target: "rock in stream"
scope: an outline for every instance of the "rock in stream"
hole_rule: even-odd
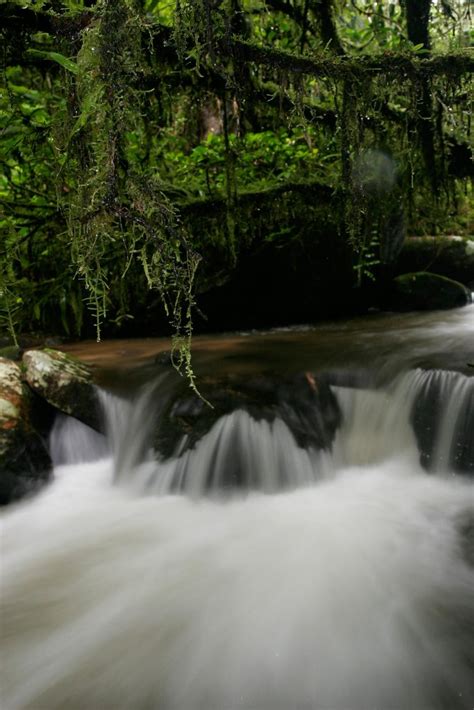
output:
[[[0,504],[4,505],[35,490],[50,477],[51,462],[44,438],[37,429],[38,409],[42,407],[22,380],[22,372],[18,364],[5,358],[0,358]],[[41,417],[45,423],[49,416],[46,410]]]
[[[30,388],[61,412],[72,416],[96,430],[101,431],[102,426],[97,394],[93,379],[92,369],[85,364],[62,352],[51,349],[27,351],[23,357],[23,363],[25,367],[25,378]]]

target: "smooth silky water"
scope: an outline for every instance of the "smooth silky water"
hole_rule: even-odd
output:
[[[330,452],[299,448],[283,420],[257,421],[241,410],[220,419],[197,446],[160,463],[148,448],[151,425],[168,377],[165,373],[131,399],[101,393],[108,436],[98,435],[69,417],[58,418],[51,436],[55,480],[38,496],[5,510],[2,517],[2,710],[76,710],[468,710],[474,707],[474,443],[473,438],[474,378],[468,376],[467,357],[474,352],[474,306],[448,313],[398,317],[396,329],[360,323],[356,332],[351,326],[346,342],[345,377],[363,367],[371,372],[371,385],[349,387],[341,375],[344,328],[333,325],[336,372],[333,388],[344,417]],[[316,352],[317,332],[294,334],[299,365],[331,361],[327,326],[322,337],[324,354]],[[221,485],[222,470],[232,450],[240,450],[252,483],[248,490],[229,490]],[[424,370],[416,367],[420,359],[450,355],[465,371]],[[423,453],[416,421],[421,406],[433,409]],[[273,349],[281,333],[266,337]],[[285,334],[286,353],[293,334]]]

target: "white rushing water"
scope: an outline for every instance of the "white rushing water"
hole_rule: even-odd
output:
[[[474,492],[472,478],[453,475],[457,432],[472,405],[472,380],[458,375],[412,371],[381,389],[370,391],[334,388],[345,417],[330,453],[299,449],[284,422],[256,422],[240,411],[221,419],[194,450],[160,466],[150,458],[145,445],[149,421],[146,396],[135,407],[108,397],[109,442],[69,419],[59,421],[53,436],[56,481],[35,498],[5,510],[2,521],[2,710],[470,710],[474,705]],[[230,439],[235,450],[236,438],[253,478],[264,491],[206,498],[204,481],[211,462],[217,472]],[[432,380],[440,383],[444,403],[430,452],[433,474],[421,468],[413,408]],[[170,495],[171,479],[188,471],[186,495]]]

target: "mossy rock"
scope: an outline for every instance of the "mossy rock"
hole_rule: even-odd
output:
[[[474,290],[474,237],[468,238],[457,236],[441,236],[439,237],[414,237],[406,239],[401,252],[397,261],[397,270],[399,274],[410,272],[427,271],[453,279],[462,283]]]
[[[21,358],[21,353],[20,348],[14,345],[10,345],[0,348],[0,358],[3,358],[15,361],[19,361]]]
[[[453,308],[463,306],[471,302],[471,295],[469,291],[463,284],[439,275],[427,272],[415,272],[398,276],[393,280],[391,298],[391,307],[395,310],[407,311],[412,310],[432,310]]]
[[[49,478],[52,465],[44,439],[38,432],[34,425],[36,417],[34,412],[35,402],[33,395],[23,381],[20,367],[14,362],[5,358],[0,358],[0,504],[3,505],[19,498],[36,489]]]
[[[32,390],[54,407],[64,413],[72,416],[96,430],[101,432],[102,426],[99,404],[92,369],[78,360],[62,352],[51,349],[29,350],[23,355],[23,363],[25,370],[25,378]]]

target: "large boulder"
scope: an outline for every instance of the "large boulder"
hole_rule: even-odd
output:
[[[199,383],[201,397],[187,388],[179,390],[171,399],[162,417],[154,439],[154,447],[165,458],[172,456],[179,445],[180,453],[194,446],[213,426],[220,418],[237,410],[246,411],[253,419],[271,421],[279,418],[285,423],[293,434],[296,442],[301,448],[329,449],[341,420],[341,412],[336,398],[325,379],[316,377],[308,372],[286,377],[264,374],[244,379],[233,376],[218,378],[202,378]]]
[[[196,394],[181,390],[172,395],[162,415],[155,435],[154,446],[165,466],[166,473],[160,483],[168,490],[186,490],[193,495],[232,489],[255,489],[270,492],[293,486],[295,482],[292,469],[295,464],[293,454],[302,459],[301,480],[307,482],[314,479],[318,451],[330,449],[342,416],[336,398],[325,380],[307,372],[292,376],[283,377],[269,374],[245,378],[233,376],[199,380],[200,393],[212,404],[212,408]],[[147,485],[154,485],[151,478]]]
[[[441,236],[437,237],[413,237],[406,239],[396,265],[397,274],[412,272],[425,271],[428,267],[430,272],[456,280],[474,290],[474,237],[469,238],[457,236]]]
[[[5,358],[0,358],[0,504],[4,505],[34,490],[50,477],[51,463],[45,442],[34,426],[34,397],[22,380],[21,368],[14,362]]]
[[[463,306],[471,302],[471,293],[463,284],[439,275],[428,272],[414,272],[401,275],[394,279],[391,297],[391,304],[393,309],[402,311],[415,310],[432,310],[453,308]]]
[[[23,362],[25,369],[25,378],[32,390],[42,397],[54,407],[64,413],[72,416],[96,430],[100,431],[102,426],[97,391],[94,385],[92,369],[74,358],[62,352],[51,349],[29,350],[23,355]]]

